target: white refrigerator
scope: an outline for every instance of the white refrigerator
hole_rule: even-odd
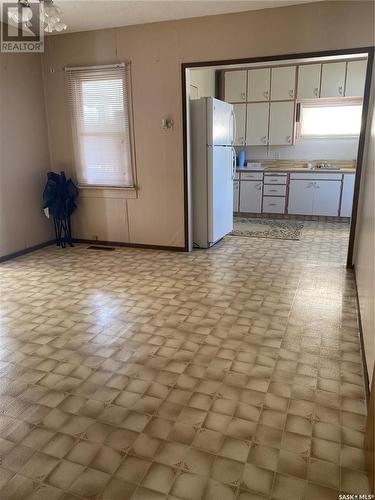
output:
[[[235,151],[233,147],[235,135],[235,117],[232,105],[211,97],[206,97],[190,101],[191,155],[193,219],[193,246],[197,248],[209,248],[233,230],[233,180],[235,172]]]

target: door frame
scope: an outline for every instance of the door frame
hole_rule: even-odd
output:
[[[185,242],[184,247],[185,251],[189,251],[189,236],[190,232],[189,223],[189,215],[191,208],[189,205],[190,189],[189,183],[188,146],[187,107],[186,78],[186,70],[200,67],[221,66],[227,65],[257,63],[286,60],[344,55],[367,54],[367,66],[363,102],[361,125],[361,129],[359,137],[358,149],[351,221],[346,265],[348,269],[353,267],[353,257],[358,208],[360,185],[363,166],[363,162],[370,93],[374,54],[374,46],[354,48],[298,53],[269,56],[222,60],[181,63],[182,106],[183,130],[183,160],[184,182],[184,230]]]

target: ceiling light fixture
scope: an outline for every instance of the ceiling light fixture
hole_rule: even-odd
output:
[[[61,18],[61,13],[62,15],[61,9],[54,4],[53,0],[39,0],[42,5],[42,20],[44,27],[44,31],[50,33],[54,31],[61,32],[67,29],[67,25],[63,22]]]
[[[48,33],[57,32],[61,32],[67,29],[67,25],[62,20],[62,14],[61,9],[54,4],[53,0],[39,0],[41,8],[40,11],[41,21],[44,31]],[[16,23],[23,23],[25,26],[30,27],[32,23],[30,21],[33,15],[33,13],[28,0],[18,0],[18,10],[15,10],[11,18]]]

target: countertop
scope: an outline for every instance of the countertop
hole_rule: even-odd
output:
[[[276,172],[321,173],[356,173],[356,161],[338,160],[330,160],[329,163],[332,163],[337,168],[325,169],[313,167],[312,169],[308,169],[305,165],[308,161],[289,161],[283,160],[279,161],[265,160],[253,160],[253,162],[258,162],[262,164],[262,168],[240,167],[236,168],[237,172]],[[315,163],[320,163],[320,161],[316,161]]]

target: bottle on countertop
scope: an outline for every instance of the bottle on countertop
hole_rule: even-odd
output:
[[[241,150],[239,153],[239,167],[244,167],[246,162],[246,154],[245,150]]]

